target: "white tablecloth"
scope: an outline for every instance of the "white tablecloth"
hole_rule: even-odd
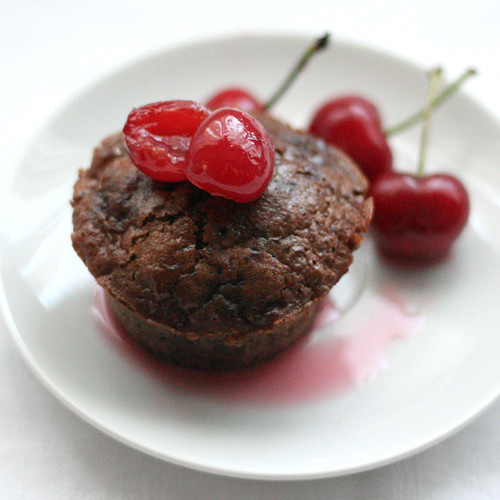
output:
[[[426,0],[418,2],[387,0],[372,2],[323,0],[314,2],[254,0],[250,2],[142,0],[107,1],[3,0],[0,5],[0,64],[1,70],[0,119],[1,175],[7,179],[28,140],[61,103],[102,74],[151,51],[213,35],[273,31],[317,35],[327,30],[346,40],[364,43],[400,55],[426,67],[442,63],[452,76],[473,64],[481,75],[467,84],[467,91],[500,118],[500,82],[499,53],[500,3],[496,0]],[[4,321],[0,318],[0,498],[66,499],[71,498],[108,499],[165,498],[171,499],[274,498],[293,499],[316,498],[395,499],[500,499],[500,402],[496,403],[466,428],[432,448],[396,464],[342,478],[303,482],[263,482],[220,477],[184,469],[142,454],[112,440],[79,419],[52,397],[27,368],[9,335]]]

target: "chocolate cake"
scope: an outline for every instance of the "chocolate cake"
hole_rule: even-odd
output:
[[[293,130],[267,115],[260,115],[260,119],[275,144],[275,174],[263,196],[251,203],[237,203],[221,197],[215,197],[187,182],[163,183],[152,180],[134,166],[125,150],[122,134],[109,137],[96,149],[89,169],[80,171],[72,202],[74,231],[72,237],[74,249],[103,288],[126,331],[153,353],[181,366],[215,370],[241,368],[258,363],[280,352],[295,341],[306,331],[320,301],[347,270],[369,224],[372,212],[371,200],[366,198],[367,181],[349,158],[311,135]]]

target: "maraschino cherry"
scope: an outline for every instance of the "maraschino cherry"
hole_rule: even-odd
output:
[[[274,146],[267,132],[257,119],[242,110],[234,108],[221,108],[211,113],[206,107],[191,101],[167,101],[145,105],[131,111],[123,131],[127,149],[134,164],[147,175],[155,180],[176,182],[188,179],[197,186],[215,195],[219,195],[240,202],[250,202],[261,196],[272,178],[274,167]]]
[[[448,255],[453,243],[465,227],[469,213],[469,197],[463,184],[455,177],[445,174],[423,175],[428,136],[429,122],[435,96],[435,91],[440,79],[440,69],[431,72],[428,99],[424,112],[424,123],[422,131],[419,166],[417,175],[394,172],[385,173],[376,179],[371,190],[375,208],[372,225],[375,241],[381,254],[393,261],[406,264],[430,264],[441,260]]]
[[[194,136],[188,153],[186,175],[193,184],[213,195],[219,195],[238,202],[250,202],[260,197],[269,183],[273,174],[274,166],[274,146],[265,129],[257,119],[241,110],[230,108],[222,108],[210,114],[200,126]]]
[[[205,118],[209,115],[210,111],[202,105],[192,101],[175,100],[148,104],[132,110],[123,129],[126,147],[133,162],[138,168],[151,178],[160,181],[178,182],[186,179],[185,168],[185,159],[192,137]]]

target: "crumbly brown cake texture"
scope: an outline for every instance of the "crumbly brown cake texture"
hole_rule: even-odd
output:
[[[75,250],[107,295],[126,331],[153,353],[180,366],[212,370],[242,368],[253,365],[273,356],[301,337],[313,318],[319,302],[348,269],[352,261],[352,252],[360,245],[372,215],[372,200],[366,198],[367,182],[353,162],[344,154],[309,134],[294,130],[266,114],[257,116],[268,132],[275,146],[275,173],[264,195],[251,203],[239,203],[211,195],[188,182],[163,183],[152,180],[133,165],[125,149],[122,134],[116,134],[106,139],[95,150],[90,168],[80,171],[74,190],[72,242]]]

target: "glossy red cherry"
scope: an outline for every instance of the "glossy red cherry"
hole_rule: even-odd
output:
[[[210,113],[208,109],[201,105],[192,101],[173,100],[148,104],[132,110],[123,129],[127,150],[134,164],[149,177],[159,181],[179,182],[186,179],[185,169],[186,163],[186,156],[192,137],[202,122]]]
[[[250,202],[261,196],[272,178],[274,167],[274,146],[269,136],[264,128],[256,118],[241,110],[233,108],[222,108],[213,112],[199,127],[191,142],[186,173],[189,180],[198,187],[214,195],[222,196],[238,202]]]
[[[423,176],[429,133],[429,125],[441,82],[442,68],[436,68],[429,73],[429,86],[426,104],[423,111],[423,122],[417,175],[412,175],[394,172],[387,173],[380,175],[370,187],[375,207],[372,225],[376,242],[381,253],[392,260],[408,263],[434,263],[444,258],[449,252],[453,243],[466,225],[470,208],[469,198],[466,189],[458,179],[450,175],[438,174]]]
[[[211,97],[206,103],[206,107],[212,110],[214,110],[225,107],[239,108],[240,109],[249,112],[259,112],[263,110],[263,105],[249,92],[244,89],[238,88],[228,88],[220,91]]]
[[[309,129],[310,132],[347,153],[360,167],[371,182],[379,175],[392,169],[392,153],[382,129],[380,116],[376,107],[367,100],[359,96],[343,96],[327,102],[320,107],[313,116]]]
[[[372,224],[374,237],[380,252],[391,260],[406,263],[432,263],[441,260],[448,254],[453,243],[462,231],[467,222],[469,211],[469,197],[462,183],[455,177],[443,174],[420,176],[392,172],[381,175],[372,186],[372,193],[375,209]]]

